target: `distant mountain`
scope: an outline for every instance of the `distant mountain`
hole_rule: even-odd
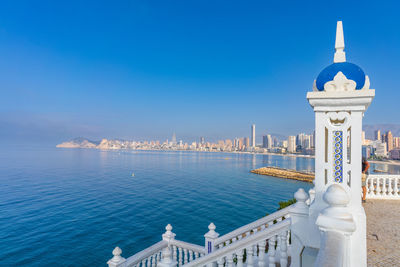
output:
[[[91,141],[85,138],[79,137],[69,141],[59,144],[55,147],[62,148],[96,148],[100,143],[100,141]]]
[[[393,135],[397,137],[400,136],[400,124],[376,124],[372,125],[366,124],[367,125],[363,125],[363,129],[365,132],[367,140],[368,139],[374,139],[375,137],[375,132],[376,130],[380,130],[382,134],[388,131],[391,131]]]

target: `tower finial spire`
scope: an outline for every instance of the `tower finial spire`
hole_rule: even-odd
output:
[[[335,48],[334,63],[345,62],[346,60],[346,56],[344,50],[344,41],[343,28],[342,21],[338,21],[337,24],[336,35]]]

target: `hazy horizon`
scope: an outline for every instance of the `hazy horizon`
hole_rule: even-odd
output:
[[[3,143],[33,142],[54,144],[82,136],[90,139],[113,138],[146,140],[155,139],[164,140],[176,133],[178,139],[195,140],[202,136],[212,140],[249,136],[251,124],[256,124],[257,142],[261,142],[261,135],[267,133],[294,135],[301,132],[310,133],[314,127],[314,114],[306,99],[306,95],[320,71],[333,62],[336,20],[343,20],[347,60],[360,66],[370,78],[371,88],[376,89],[376,97],[365,114],[364,123],[369,125],[384,124],[399,125],[398,109],[400,94],[396,77],[400,70],[400,36],[397,31],[400,25],[397,13],[399,3],[362,4],[338,1],[332,6],[318,1],[286,3],[258,1],[252,3],[220,2],[197,2],[167,3],[162,1],[149,3],[122,1],[111,4],[101,1],[93,3],[76,1],[65,3],[56,2],[36,3],[22,1],[5,3],[0,10],[0,86],[2,94],[0,101],[0,138]],[[361,20],[353,14],[367,14],[374,20]]]

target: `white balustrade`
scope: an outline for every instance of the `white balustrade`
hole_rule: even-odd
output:
[[[257,233],[259,231],[261,231],[273,224],[277,221],[281,221],[290,217],[289,212],[290,207],[283,208],[285,209],[280,210],[262,218],[251,223],[241,227],[231,232],[219,237],[214,241],[214,245],[216,249],[220,249],[226,246],[239,241],[244,238]]]
[[[289,207],[281,210],[235,230],[225,235],[219,237],[214,224],[209,224],[209,231],[205,236],[205,246],[200,246],[175,239],[175,235],[172,231],[172,225],[166,225],[166,231],[162,236],[162,240],[148,248],[126,259],[121,256],[122,251],[117,247],[113,252],[114,257],[108,262],[109,267],[155,267],[162,266],[166,267],[193,266],[198,266],[251,267],[272,267],[279,263],[282,267],[287,266],[288,253],[287,252],[290,220],[289,217]]]
[[[396,175],[384,174],[378,175],[374,174],[368,176],[366,181],[366,185],[367,191],[366,198],[371,199],[396,199],[400,200],[400,191],[399,193],[400,187],[399,185],[400,181],[400,175]]]
[[[286,246],[281,245],[281,255],[286,257],[283,259],[276,259],[275,248],[277,237],[282,235],[287,236],[287,231],[289,231],[290,225],[290,220],[282,220],[263,229],[259,229],[256,233],[252,234],[234,242],[226,245],[203,257],[201,257],[196,260],[184,265],[184,267],[199,267],[216,265],[222,267],[222,266],[231,267],[243,266],[243,255],[241,251],[246,250],[246,266],[249,267],[256,266],[261,267],[265,266],[276,267],[277,263],[282,267],[287,267],[287,255]],[[265,252],[267,241],[268,243],[268,256],[267,258]],[[280,264],[284,262],[284,266]]]
[[[180,266],[195,260],[205,255],[205,251],[204,247],[175,239],[175,235],[172,231],[172,226],[167,224],[166,231],[162,236],[163,240],[140,252],[126,259],[122,258],[121,255],[122,251],[118,247],[114,249],[113,253],[114,257],[110,260],[108,262],[109,267],[146,267],[169,266],[169,265]],[[168,259],[162,257],[162,253],[167,253]]]

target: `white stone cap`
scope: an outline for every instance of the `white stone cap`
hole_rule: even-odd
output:
[[[335,183],[330,185],[324,194],[323,197],[324,200],[329,206],[321,212],[317,219],[316,223],[320,228],[322,230],[329,230],[334,231],[341,232],[345,234],[350,234],[356,230],[356,225],[350,210],[347,206],[350,202],[350,198],[348,194],[345,189],[340,185]]]
[[[203,236],[206,238],[211,239],[215,239],[219,237],[219,234],[215,231],[216,227],[214,223],[210,223],[210,225],[208,227],[209,231]]]
[[[166,231],[162,236],[163,240],[167,241],[171,241],[170,240],[175,238],[176,234],[172,232],[172,228],[171,224],[169,224],[165,227]]]
[[[307,92],[307,98],[310,104],[314,109],[316,111],[335,111],[340,110],[344,111],[346,110],[350,111],[355,110],[365,111],[368,107],[372,101],[375,95],[375,89],[369,89],[367,90],[357,90],[351,91],[333,92],[319,91]]]

